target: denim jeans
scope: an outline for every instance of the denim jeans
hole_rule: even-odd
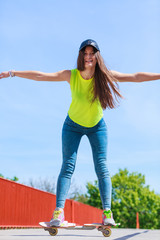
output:
[[[74,122],[67,116],[63,126],[62,133],[62,145],[63,161],[57,184],[56,203],[56,207],[64,208],[65,202],[70,186],[71,182],[71,178],[73,174],[75,167],[78,149],[80,141],[83,135],[85,135],[88,137],[92,150],[94,165],[95,169],[98,179],[99,188],[103,209],[111,208],[111,192],[112,188],[110,176],[107,165],[107,157],[106,159],[107,151],[107,130],[105,122],[102,118],[96,126],[90,128],[84,127]],[[85,164],[84,167],[85,169]]]

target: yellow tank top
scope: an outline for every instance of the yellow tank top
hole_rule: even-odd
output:
[[[101,119],[103,116],[103,110],[99,101],[100,100],[96,100],[92,103],[91,101],[93,97],[92,89],[93,85],[93,78],[92,78],[88,80],[83,79],[78,69],[72,69],[71,72],[70,86],[71,90],[72,100],[68,113],[68,114],[71,119],[71,120],[80,125],[86,127],[92,127],[96,125]]]

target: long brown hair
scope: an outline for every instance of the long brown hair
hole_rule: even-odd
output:
[[[93,103],[96,99],[100,99],[99,100],[103,109],[110,108],[115,108],[119,102],[119,98],[122,98],[122,96],[119,91],[119,87],[118,86],[117,81],[111,73],[107,68],[101,55],[99,51],[95,51],[97,50],[93,47],[95,54],[97,62],[96,64],[94,76],[94,82],[92,92],[93,90],[93,97],[92,101]],[[83,48],[79,53],[77,61],[77,68],[79,71],[83,71],[84,69],[84,54],[85,48]]]

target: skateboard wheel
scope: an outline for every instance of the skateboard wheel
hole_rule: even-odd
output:
[[[105,228],[103,232],[102,232],[104,236],[105,237],[109,237],[111,234],[112,233],[110,228]]]
[[[50,235],[52,236],[56,236],[58,232],[58,229],[56,228],[52,228],[49,232]]]

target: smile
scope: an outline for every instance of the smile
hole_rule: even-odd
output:
[[[89,60],[87,61],[84,62],[90,63],[94,61],[92,60]]]

